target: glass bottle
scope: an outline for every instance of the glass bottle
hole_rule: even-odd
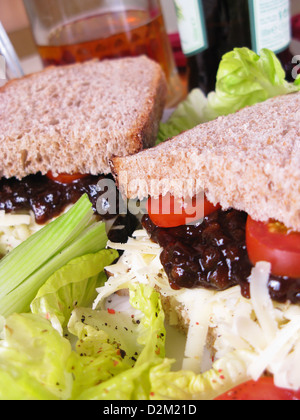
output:
[[[220,61],[225,53],[237,47],[247,47],[259,53],[262,48],[268,48],[275,52],[285,68],[287,75],[287,79],[292,79],[292,55],[289,49],[291,39],[290,0],[174,0],[178,19],[179,31],[181,38],[182,48],[188,60],[189,80],[189,90],[199,86],[206,94],[215,89],[216,76]]]

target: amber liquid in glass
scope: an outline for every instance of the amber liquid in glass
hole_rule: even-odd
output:
[[[105,59],[133,56],[146,55],[159,63],[165,72],[170,88],[168,101],[170,105],[178,103],[184,94],[183,87],[178,75],[174,60],[172,51],[161,14],[152,18],[147,11],[139,10],[126,10],[122,11],[112,11],[94,16],[77,20],[55,29],[49,35],[48,45],[38,45],[39,53],[45,66],[54,65],[61,65],[87,61],[94,58]]]

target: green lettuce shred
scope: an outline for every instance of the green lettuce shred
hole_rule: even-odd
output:
[[[94,254],[89,254],[73,259],[52,275],[39,290],[36,296],[30,306],[32,313],[39,314],[46,314],[50,320],[54,315],[64,328],[69,321],[72,312],[76,307],[88,305],[95,299],[97,294],[96,289],[104,284],[107,278],[104,272],[104,267],[112,264],[119,256],[118,252],[114,250],[102,250]]]
[[[113,347],[120,356],[115,363],[115,369],[121,372],[107,380],[101,380],[111,369],[102,372],[98,369],[99,377],[94,379],[94,384],[81,372],[75,376],[75,393],[74,398],[81,400],[148,400],[152,389],[150,374],[153,369],[162,363],[165,357],[165,336],[164,315],[159,294],[149,286],[135,284],[130,286],[130,302],[133,309],[137,312],[133,319],[130,312],[118,313],[114,314],[104,310],[97,311],[87,310],[74,311],[68,327],[72,333],[78,336],[80,345],[77,349],[78,353],[82,352],[86,345],[91,346],[91,333],[97,339],[102,333],[102,341],[106,340],[109,352],[113,352]],[[98,358],[102,359],[106,355],[100,352]],[[78,383],[82,386],[79,387],[82,391],[78,393]],[[82,333],[78,334],[78,323]],[[84,324],[84,329],[80,326],[80,324]],[[90,368],[89,363],[85,367]]]
[[[201,374],[196,374],[190,371],[172,371],[172,360],[165,359],[163,363],[152,370],[151,375],[152,390],[151,399],[160,400],[213,400],[224,393],[227,392],[236,386],[250,380],[247,370],[248,364],[253,360],[254,354],[249,351],[234,352],[225,356],[214,363],[211,369]]]
[[[67,400],[71,397],[73,380],[72,373],[68,369],[68,364],[72,351],[70,342],[59,334],[45,318],[32,314],[13,314],[6,319],[5,325],[1,335],[0,346],[0,400]]]
[[[89,308],[80,307],[73,310],[67,329],[63,336],[43,314],[13,314],[3,321],[0,343],[0,399],[23,400],[145,400],[149,399],[152,387],[151,378],[151,371],[163,362],[165,357],[165,336],[164,317],[159,294],[153,289],[144,285],[132,285],[130,289],[130,301],[135,313],[134,319],[130,312],[118,313],[106,310],[95,311]],[[75,347],[70,344],[75,341]]]
[[[286,81],[286,73],[276,55],[271,51],[267,49],[262,49],[259,55],[247,48],[237,48],[223,56],[217,75],[216,90],[208,96],[209,108],[215,116],[227,115],[235,112],[247,106],[251,106],[255,104],[276,96],[292,93],[299,91],[298,79],[295,83],[290,83]]]

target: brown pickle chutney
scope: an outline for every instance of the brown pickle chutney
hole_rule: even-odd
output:
[[[155,226],[148,215],[143,216],[142,223],[153,241],[159,244],[163,249],[161,256],[161,262],[169,279],[171,287],[175,289],[187,288],[191,289],[201,287],[218,291],[222,291],[239,284],[243,297],[250,299],[250,285],[248,280],[253,267],[248,257],[246,245],[246,229],[247,213],[234,210],[225,211],[219,210],[204,218],[203,222],[174,228],[160,228]],[[290,301],[294,303],[300,304],[300,279],[292,279],[272,276],[269,281],[269,291],[273,300],[280,302]]]
[[[111,231],[109,235],[111,240],[124,243],[136,228],[137,224],[135,217],[129,214],[125,216],[118,215],[118,204],[116,213],[110,212],[110,204],[106,198],[98,201],[99,197],[105,192],[99,192],[98,184],[100,180],[104,178],[104,175],[96,176],[88,175],[83,178],[75,180],[69,183],[60,183],[40,174],[30,175],[20,180],[13,178],[7,179],[3,177],[0,181],[0,210],[4,211],[7,213],[16,212],[33,211],[37,224],[44,224],[53,218],[59,216],[65,209],[69,205],[75,204],[83,194],[87,194],[92,204],[93,211],[97,214],[97,206],[102,205],[100,218],[105,220],[117,217],[114,226],[124,226],[124,229],[119,228]]]

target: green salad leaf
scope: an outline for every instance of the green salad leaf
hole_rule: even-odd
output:
[[[116,312],[109,309],[95,310],[81,307],[73,310],[68,326],[63,335],[42,314],[12,314],[5,320],[1,319],[2,330],[0,332],[0,400],[7,400],[143,400],[149,399],[152,387],[150,376],[152,370],[163,362],[165,357],[165,336],[164,317],[159,294],[149,286],[135,284],[130,287],[130,299],[132,311]]]
[[[83,400],[148,400],[151,390],[150,373],[154,367],[161,364],[165,357],[165,338],[164,315],[159,294],[152,287],[136,284],[130,286],[130,303],[134,311],[115,312],[103,309],[99,310],[79,309],[73,312],[69,325],[69,329],[79,340],[76,347],[78,354],[89,354],[87,358],[81,357],[84,367],[79,370],[73,369],[73,373],[75,377],[73,398]],[[103,370],[99,369],[95,370],[90,362],[89,357],[93,358],[94,364],[107,367]],[[117,370],[120,374],[112,375],[107,381],[107,375]],[[90,369],[94,370],[88,376],[87,373]]]
[[[298,82],[294,83],[290,83],[286,81],[286,74],[277,56],[271,51],[267,49],[262,49],[259,55],[247,48],[237,48],[232,51],[224,55],[218,70],[216,86],[216,91],[210,94],[208,98],[209,107],[216,116],[225,115],[235,112],[247,106],[250,106],[276,96],[297,92],[299,89]]]
[[[71,371],[68,370],[68,363],[72,350],[70,342],[59,334],[45,318],[31,314],[14,314],[7,318],[1,335],[0,346],[0,400],[65,400],[71,398],[73,379]]]
[[[91,304],[97,295],[96,289],[104,284],[107,278],[104,272],[104,268],[112,264],[119,256],[118,252],[114,250],[102,250],[94,254],[89,254],[73,259],[53,274],[39,290],[36,296],[30,306],[32,313],[41,314],[46,314],[50,320],[54,315],[64,328],[69,321],[73,309],[80,306],[87,306]]]
[[[194,89],[188,96],[186,100],[181,103],[171,116],[168,121],[160,125],[157,143],[160,143],[198,125],[212,120],[218,117],[233,113],[247,106],[251,106],[257,103],[262,102],[272,97],[296,92],[300,90],[300,75],[293,84],[286,81],[286,74],[280,62],[275,54],[271,51],[267,49],[263,49],[259,55],[247,48],[237,48],[232,51],[224,55],[220,63],[216,81],[216,87],[215,91],[210,93],[207,98],[205,97],[200,89]]]
[[[190,371],[181,371],[173,372],[171,368],[172,366],[171,361],[167,359],[160,365],[151,371],[152,396],[157,400],[212,400],[236,386],[250,380],[247,370],[249,364],[256,355],[250,351],[242,351],[230,353],[218,360],[213,364],[212,368],[201,374],[196,374]]]

